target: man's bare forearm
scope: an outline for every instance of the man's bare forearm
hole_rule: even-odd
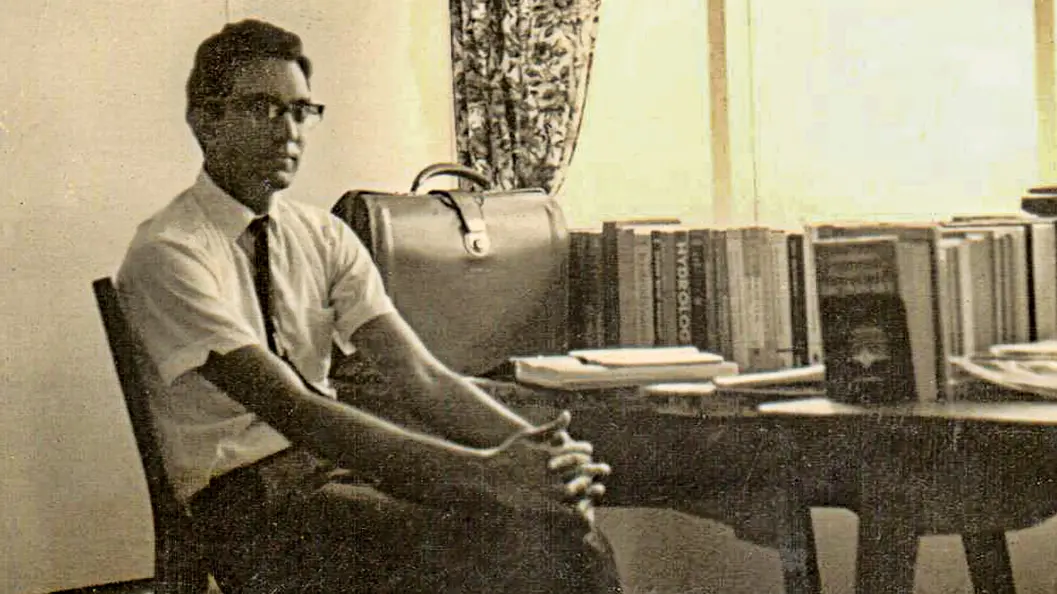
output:
[[[316,393],[305,387],[300,377],[282,361],[259,346],[247,346],[223,355],[212,354],[200,371],[206,378],[286,436],[290,440],[346,467],[388,477],[404,476],[413,481],[436,481],[449,474],[452,468],[470,465],[478,459],[478,451],[451,442],[405,429],[364,411]]]
[[[498,443],[514,432],[532,425],[527,421],[466,378],[446,369],[438,370],[425,389],[434,391],[434,395],[423,398],[425,406],[432,402],[436,411],[429,424],[439,434],[453,441],[473,447],[489,447]]]
[[[381,402],[371,403],[371,408],[387,418],[402,419],[411,418],[437,435],[473,447],[492,447],[510,435],[531,426],[529,422],[441,363],[421,342],[404,320],[397,314],[385,314],[367,322],[352,335],[352,341],[386,378],[389,388]]]

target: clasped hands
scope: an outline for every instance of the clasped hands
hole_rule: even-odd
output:
[[[482,451],[482,470],[491,487],[491,491],[499,503],[519,511],[573,513],[590,529],[594,524],[594,505],[605,494],[605,486],[597,479],[609,475],[611,470],[608,464],[592,460],[593,448],[589,442],[573,440],[567,430],[572,417],[568,411],[563,411],[555,420],[516,432],[498,446]]]

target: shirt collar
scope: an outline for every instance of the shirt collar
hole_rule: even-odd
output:
[[[220,188],[203,168],[199,174],[191,190],[197,203],[207,217],[220,231],[227,238],[233,241],[238,239],[245,231],[249,224],[260,216]],[[274,218],[276,210],[276,204],[281,196],[277,193],[271,202],[269,211],[265,214]]]

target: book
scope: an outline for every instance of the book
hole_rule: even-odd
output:
[[[714,264],[714,281],[709,288],[709,296],[714,308],[714,323],[709,330],[715,334],[710,349],[722,354],[726,359],[732,359],[734,351],[732,336],[733,328],[730,303],[731,303],[730,277],[728,262],[728,229],[716,229],[711,233],[712,241],[712,257]]]
[[[772,284],[768,287],[775,322],[773,329],[776,358],[775,369],[785,369],[795,366],[792,330],[792,304],[791,300],[792,282],[790,277],[789,254],[787,247],[787,232],[779,230],[771,230],[772,265],[771,276]]]
[[[582,346],[589,348],[600,348],[606,345],[605,328],[605,282],[603,264],[602,234],[600,230],[592,230],[585,238],[582,248],[581,278],[577,281],[581,284],[579,307],[583,317],[582,326],[584,335]]]
[[[740,316],[744,345],[745,360],[738,362],[748,371],[772,369],[776,366],[772,359],[774,344],[768,344],[768,327],[769,319],[765,283],[769,250],[769,234],[767,229],[755,226],[739,229],[742,259],[739,305],[742,311]]]
[[[632,230],[623,228],[615,221],[607,221],[603,223],[602,240],[604,300],[603,299],[605,345],[618,345],[629,339],[634,332],[632,307],[633,287],[634,239]]]
[[[552,355],[554,356],[512,357],[515,380],[520,383],[559,390],[583,390],[638,386],[655,383],[706,381],[718,376],[738,374],[738,367],[734,362],[724,361],[691,364],[618,366],[614,367],[586,363],[580,358],[569,355]]]
[[[570,348],[582,348],[586,346],[585,315],[582,308],[586,288],[583,280],[585,276],[585,255],[588,229],[569,229],[568,233],[569,239],[568,274],[569,290],[567,296],[567,333]]]
[[[921,325],[921,320],[910,320],[903,296],[907,278],[900,278],[901,264],[899,260],[900,240],[893,236],[871,236],[854,238],[821,239],[813,242],[822,336],[826,351],[826,386],[831,399],[858,404],[871,404],[915,399],[935,399],[936,379],[926,377],[914,366],[919,356],[928,361],[931,354],[921,349],[915,354],[911,338],[911,325]],[[931,389],[932,395],[924,395]]]
[[[913,383],[914,390],[903,396],[922,401],[948,400],[952,395],[949,335],[948,325],[952,314],[947,310],[949,302],[945,295],[946,284],[941,281],[940,251],[941,225],[932,222],[902,223],[852,222],[809,226],[812,251],[821,239],[865,239],[888,236],[895,238],[899,295],[905,312],[913,365],[907,369],[914,374]],[[830,369],[830,345],[841,345],[841,338],[833,334],[829,341],[822,321],[826,369]],[[816,284],[821,285],[824,272],[818,269],[822,262],[815,252]],[[819,304],[820,321],[824,318],[822,311],[822,287],[816,286]]]
[[[578,358],[586,363],[614,367],[697,364],[704,363],[713,363],[722,361],[723,357],[716,354],[698,350],[695,346],[681,347],[623,348],[615,348],[580,350],[571,350],[568,355]]]
[[[789,288],[791,336],[793,361],[793,366],[804,366],[809,364],[806,301],[804,278],[804,234],[799,233],[790,233],[786,236]]]
[[[634,337],[630,340],[622,340],[620,345],[645,346],[653,346],[657,341],[655,330],[655,270],[653,238],[653,226],[633,226],[634,244],[633,285],[635,294],[633,309],[633,318]]]
[[[674,279],[675,343],[679,345],[693,345],[693,312],[691,282],[690,247],[690,230],[683,228],[673,230],[674,264]]]
[[[690,323],[691,344],[702,350],[708,350],[716,348],[709,338],[709,325],[715,322],[712,318],[716,315],[711,311],[711,303],[708,290],[709,277],[714,274],[711,270],[712,266],[710,252],[710,229],[696,228],[688,231],[688,252],[690,307]]]
[[[726,290],[722,297],[729,319],[729,342],[730,352],[723,354],[744,368],[749,368],[752,363],[750,318],[746,301],[745,280],[746,278],[743,233],[741,228],[726,229],[724,235],[725,240]]]
[[[653,228],[651,232],[652,260],[653,314],[655,342],[656,346],[665,346],[676,345],[675,334],[675,258],[674,235],[663,228]]]

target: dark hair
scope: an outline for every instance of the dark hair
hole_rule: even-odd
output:
[[[197,50],[193,67],[186,86],[187,100],[187,114],[202,106],[210,99],[226,97],[231,91],[234,75],[240,67],[253,60],[272,58],[294,61],[298,64],[307,79],[311,78],[311,62],[302,52],[302,43],[299,36],[272,24],[252,19],[226,24],[222,30],[203,41]]]

